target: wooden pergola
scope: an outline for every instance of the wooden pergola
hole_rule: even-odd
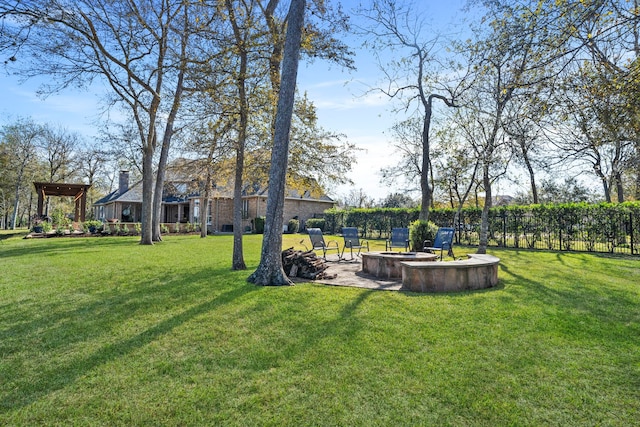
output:
[[[46,196],[61,196],[74,197],[75,204],[74,221],[79,222],[77,221],[85,222],[86,202],[86,198],[87,192],[91,185],[81,184],[51,183],[47,183],[33,182],[38,196],[37,215],[42,218],[43,214],[44,202]]]

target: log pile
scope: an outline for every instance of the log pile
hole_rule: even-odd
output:
[[[315,280],[318,279],[332,279],[336,277],[336,273],[332,275],[325,272],[328,267],[323,259],[318,257],[313,251],[301,251],[290,248],[282,251],[282,260],[283,268],[288,277],[297,277]]]

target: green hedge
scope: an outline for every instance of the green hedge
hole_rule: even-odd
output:
[[[325,227],[326,221],[324,218],[311,218],[306,221],[306,228],[318,228],[322,230],[323,232],[325,231]]]

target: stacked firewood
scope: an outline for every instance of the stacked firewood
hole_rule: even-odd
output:
[[[338,275],[330,275],[325,272],[328,267],[323,259],[318,257],[313,251],[301,251],[290,248],[282,251],[282,262],[285,273],[290,277],[297,277],[315,280],[318,279],[333,279]]]

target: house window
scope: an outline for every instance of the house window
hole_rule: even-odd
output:
[[[244,219],[248,219],[249,215],[249,201],[246,199],[243,200],[242,209],[242,218]]]

